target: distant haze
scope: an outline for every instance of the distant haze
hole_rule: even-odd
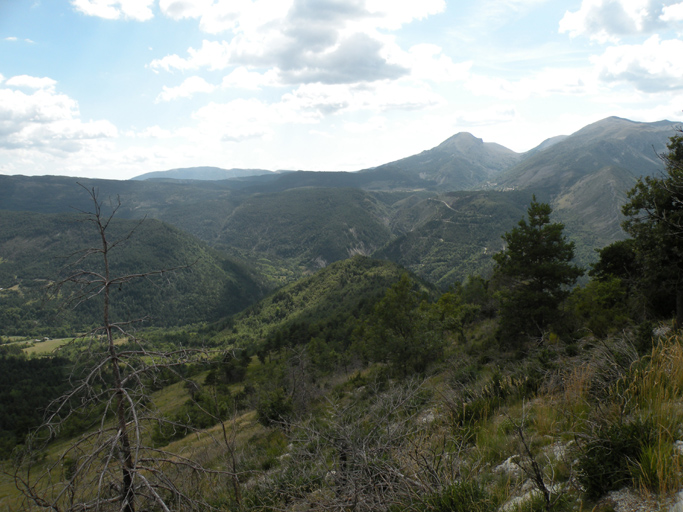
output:
[[[223,169],[215,167],[192,167],[190,168],[172,169],[165,171],[159,171],[146,173],[131,179],[136,180],[161,179],[172,179],[183,180],[187,179],[202,180],[219,180],[262,175],[272,173],[270,171],[259,169]]]

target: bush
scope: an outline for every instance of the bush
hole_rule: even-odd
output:
[[[608,492],[632,483],[632,468],[640,459],[644,449],[651,444],[655,436],[655,429],[651,422],[633,421],[635,422],[614,424],[599,430],[598,437],[589,442],[583,449],[578,461],[579,475],[579,481],[584,488],[589,498],[596,499]]]
[[[259,423],[267,427],[282,423],[291,417],[293,410],[292,400],[285,396],[283,389],[278,389],[271,393],[261,399],[257,406],[257,415]]]

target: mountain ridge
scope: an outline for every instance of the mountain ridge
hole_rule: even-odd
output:
[[[249,169],[237,168],[225,169],[217,167],[205,166],[197,166],[199,167],[179,168],[171,169],[164,171],[155,171],[136,176],[130,179],[135,181],[155,179],[190,180],[217,181],[226,179],[265,175],[274,172],[261,169]]]
[[[664,168],[656,153],[664,151],[669,137],[676,133],[673,122],[642,123],[613,117],[593,123],[570,135],[550,138],[529,152],[519,154],[461,131],[431,149],[405,159],[355,173],[295,171],[214,181],[161,179],[117,181],[54,177],[22,177],[0,176],[0,209],[56,213],[89,208],[79,185],[98,189],[102,198],[121,196],[120,218],[138,219],[146,216],[164,221],[231,255],[254,263],[271,281],[281,284],[353,254],[375,255],[402,264],[420,276],[445,286],[469,273],[486,271],[501,235],[522,217],[532,193],[554,208],[554,218],[564,223],[576,244],[582,265],[595,258],[594,250],[626,236],[621,229],[621,206],[638,176],[655,174]]]

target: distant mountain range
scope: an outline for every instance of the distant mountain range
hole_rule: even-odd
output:
[[[594,250],[622,237],[620,208],[637,177],[664,171],[657,154],[665,152],[668,138],[675,134],[675,122],[643,123],[612,117],[590,125],[569,136],[552,137],[530,151],[520,154],[493,143],[486,143],[468,133],[460,133],[417,155],[358,172],[277,172],[200,167],[145,174],[129,181],[97,180],[57,177],[0,176],[0,219],[9,210],[51,214],[87,210],[91,206],[81,186],[97,188],[102,198],[119,196],[123,203],[118,215],[125,219],[153,218],[170,224],[237,261],[261,288],[252,292],[242,287],[241,297],[260,297],[266,287],[275,287],[355,254],[387,259],[400,264],[427,280],[444,287],[470,274],[491,269],[491,255],[502,248],[501,235],[523,217],[532,194],[552,205],[555,218],[565,222],[567,235],[576,242],[579,262],[585,264],[595,258]],[[33,215],[23,235],[13,230],[0,245],[0,267],[12,264],[12,272],[22,272],[10,248],[30,246],[39,235],[27,228],[38,219]],[[39,276],[32,270],[32,279],[49,279],[50,275]]]
[[[131,178],[135,180],[164,179],[185,180],[206,180],[213,181],[234,178],[239,178],[269,174],[273,171],[258,169],[241,169],[237,168],[229,169],[224,169],[216,167],[193,167],[189,168],[180,168],[163,171],[150,172]]]

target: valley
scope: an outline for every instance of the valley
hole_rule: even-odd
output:
[[[683,486],[683,455],[679,450],[683,382],[679,308],[680,237],[646,213],[665,183],[676,183],[681,162],[658,158],[680,142],[673,122],[643,123],[610,117],[567,136],[554,137],[523,155],[463,132],[416,156],[351,173],[199,168],[152,172],[128,181],[0,175],[0,457],[0,507],[10,510],[106,510],[375,511],[621,511],[615,492],[624,490],[645,506],[669,510]],[[101,211],[104,229],[92,228]],[[624,217],[625,203],[636,213]],[[667,222],[681,221],[675,211]]]

